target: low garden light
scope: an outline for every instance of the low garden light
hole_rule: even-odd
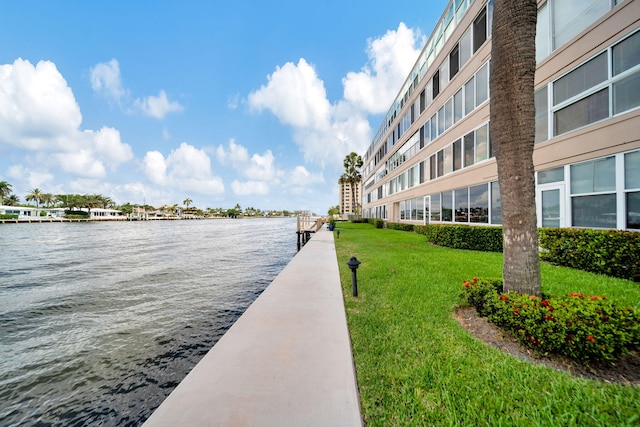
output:
[[[352,256],[348,262],[346,263],[349,267],[351,269],[352,275],[352,292],[354,297],[358,297],[357,282],[357,275],[356,271],[361,262],[357,260],[356,256]]]

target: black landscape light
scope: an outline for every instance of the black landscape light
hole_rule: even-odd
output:
[[[356,271],[361,262],[357,260],[355,256],[352,256],[348,262],[346,264],[348,265],[352,272],[352,288],[353,296],[356,297],[358,296],[357,285],[357,276]]]

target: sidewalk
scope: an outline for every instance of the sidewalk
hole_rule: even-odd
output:
[[[334,244],[333,234],[322,227],[307,243],[285,268],[143,425],[147,427],[172,426],[362,426],[355,376]]]

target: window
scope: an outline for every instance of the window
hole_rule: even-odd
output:
[[[486,8],[484,8],[476,18],[473,24],[473,51],[474,53],[483,45],[486,40],[487,36],[487,21]]]
[[[441,196],[438,192],[438,194],[434,194],[430,196],[430,221],[440,221],[441,217]]]
[[[539,143],[548,139],[548,105],[547,92],[548,94],[547,86],[545,86],[537,91],[534,96],[535,100],[535,143]]]
[[[556,0],[551,3],[552,8],[553,36],[553,47],[555,50],[571,39],[608,11],[610,7],[610,0]]]
[[[607,53],[604,52],[560,78],[553,83],[554,97],[554,106],[585,91],[593,87],[602,82],[606,81],[608,77],[607,64]]]
[[[454,171],[458,170],[462,168],[462,141],[463,140],[459,139],[453,143],[453,169]]]
[[[609,117],[609,105],[608,88],[605,88],[574,103],[564,108],[557,111],[554,115],[554,133],[556,136]]]
[[[488,94],[489,88],[489,77],[488,62],[481,68],[480,68],[476,74],[476,107],[478,106],[488,99],[489,93]]]
[[[470,58],[472,54],[471,47],[471,31],[470,29],[465,32],[460,40],[459,45],[459,68],[461,68]]]
[[[442,64],[439,71],[440,83],[439,90],[442,91],[447,85],[449,81],[449,64],[447,60],[445,59]]]
[[[438,177],[443,176],[445,172],[444,169],[444,150],[440,150],[437,154],[437,175]]]
[[[471,132],[464,136],[464,167],[467,167],[475,163],[475,141],[474,134],[475,133]]]
[[[483,184],[475,186],[469,188],[469,204],[470,222],[475,223],[489,223],[489,219],[488,184]]]
[[[448,145],[441,151],[444,151],[444,174],[452,173],[453,169],[453,149],[452,145]]]
[[[464,85],[464,98],[465,96],[464,105],[464,114],[466,115],[470,113],[475,107],[475,97],[474,76]]]
[[[627,215],[626,222],[626,229],[640,229],[640,192],[630,192],[626,194]]]
[[[421,115],[423,111],[424,111],[426,107],[425,90],[423,90],[420,94],[419,100],[420,104],[420,106],[419,111]]]
[[[440,90],[440,80],[439,71],[438,69],[433,76],[432,81],[432,91],[433,95],[432,99],[435,99],[438,94],[439,94]]]
[[[557,168],[549,169],[542,171],[537,172],[538,179],[538,184],[544,184],[564,181],[564,167],[559,167]]]
[[[479,162],[488,159],[488,125],[484,125],[475,131],[476,162]]]
[[[452,222],[453,205],[452,196],[452,191],[449,191],[441,193],[441,211],[442,215],[441,221],[447,221]]]
[[[455,222],[469,222],[468,201],[468,188],[463,189],[458,189],[454,191],[455,199]]]
[[[459,46],[457,43],[456,45],[452,50],[449,56],[449,80],[450,80],[458,73],[460,64],[459,53]]]
[[[625,174],[625,189],[640,189],[640,151],[633,152],[624,154]]]
[[[453,98],[453,110],[454,108],[453,119],[454,123],[455,123],[462,119],[463,115],[463,106],[462,93],[462,89],[461,89],[457,91]]]
[[[450,98],[445,104],[445,125],[444,130],[448,129],[452,126],[453,122],[453,98]]]
[[[572,226],[577,227],[614,228],[616,228],[616,194],[605,194],[603,195],[581,196],[572,198]]]
[[[431,117],[430,121],[430,125],[431,141],[435,140],[437,138],[438,134],[437,114],[435,114]]]
[[[612,156],[604,158],[572,165],[570,170],[571,174],[571,194],[582,194],[596,192],[615,191],[615,157]]]
[[[491,183],[491,224],[502,224],[502,217],[501,200],[499,182],[495,181]]]
[[[637,73],[613,84],[613,114],[618,114],[640,106],[640,73]]]
[[[430,173],[429,175],[431,180],[435,179],[437,176],[436,156],[435,154],[429,157],[431,158],[429,159],[430,163]]]
[[[549,8],[548,6],[549,2],[548,2],[538,9],[537,25],[536,30],[536,62],[540,62],[550,54],[551,48],[549,33],[550,22],[549,21]]]
[[[615,76],[640,64],[640,32],[636,32],[635,34],[627,38],[614,46],[612,50],[613,62],[613,75]]]
[[[445,130],[445,114],[444,109],[445,111],[445,106],[442,106],[438,111],[438,134],[441,135]]]

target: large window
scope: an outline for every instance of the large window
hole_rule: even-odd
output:
[[[593,87],[602,82],[606,81],[608,77],[607,64],[607,53],[604,52],[580,66],[557,80],[553,83],[554,97],[554,106],[585,91]]]
[[[627,214],[626,223],[626,228],[631,229],[640,229],[640,151],[634,151],[636,152],[626,153],[624,157],[625,169],[625,190],[627,190],[626,195],[626,210]]]
[[[535,121],[535,143],[539,143],[548,139],[548,95],[547,86],[546,86],[535,92],[534,96],[535,102],[535,112],[536,116]]]
[[[463,189],[458,189],[454,191],[455,203],[455,222],[468,222],[469,218],[468,201],[468,187]]]
[[[479,69],[476,75],[476,107],[478,106],[488,99],[489,95],[489,63],[487,62],[483,67]]]
[[[483,9],[480,13],[476,18],[473,24],[473,51],[474,53],[483,45],[487,38],[487,20],[486,9]]]
[[[488,188],[488,184],[482,184],[475,186],[469,188],[469,202],[470,222],[475,223],[489,223],[489,209]]]
[[[610,0],[554,0],[552,3],[553,41],[553,47],[556,49],[568,41],[598,19],[610,9]]]
[[[452,220],[453,206],[452,193],[451,191],[441,192],[441,203],[442,221],[446,221],[451,222]]]
[[[450,53],[449,58],[449,81],[458,73],[460,66],[459,50],[459,46],[457,43]]]
[[[570,169],[572,226],[579,227],[616,228],[616,209],[615,156],[604,158],[572,165]],[[609,192],[611,194],[603,194]]]
[[[559,135],[606,118],[609,116],[609,103],[608,88],[605,88],[574,103],[557,111],[554,116],[554,122],[555,134]]]
[[[491,183],[491,224],[502,224],[502,216],[501,199],[499,182],[495,181]]]
[[[440,221],[441,217],[441,198],[440,193],[438,193],[430,196],[430,221]]]

